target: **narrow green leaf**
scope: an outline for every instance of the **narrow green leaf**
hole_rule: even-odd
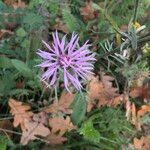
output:
[[[23,76],[27,77],[32,78],[33,74],[32,76],[32,71],[25,63],[21,61],[16,59],[13,59],[11,60],[13,65]]]
[[[86,99],[84,93],[78,93],[75,98],[73,108],[73,112],[71,116],[71,118],[74,124],[78,125],[83,119],[85,115],[86,111]]]
[[[92,6],[95,10],[99,10],[103,12],[105,10],[102,8],[97,4],[93,2],[92,5]]]

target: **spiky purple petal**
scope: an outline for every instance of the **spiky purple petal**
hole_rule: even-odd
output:
[[[43,42],[43,43],[46,47],[49,50],[47,51],[38,50],[37,54],[44,60],[41,64],[37,65],[38,66],[45,69],[45,71],[42,75],[42,80],[47,81],[50,86],[55,85],[59,76],[58,71],[60,68],[63,72],[63,79],[66,90],[70,92],[69,88],[72,84],[77,90],[81,90],[82,87],[81,82],[83,80],[87,80],[88,76],[93,73],[92,71],[94,66],[93,64],[95,61],[95,54],[90,51],[89,48],[91,45],[86,42],[85,42],[83,46],[79,47],[79,38],[77,34],[73,33],[71,38],[69,42],[67,44],[66,39],[66,34],[60,41],[57,30],[54,34],[52,32],[53,42],[51,46],[44,41]]]

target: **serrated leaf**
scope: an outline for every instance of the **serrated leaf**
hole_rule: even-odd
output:
[[[21,61],[16,59],[12,59],[11,61],[13,65],[23,76],[27,77],[32,78],[33,74],[32,76],[32,71],[25,63]]]
[[[62,118],[55,117],[50,119],[49,120],[49,124],[51,128],[51,132],[54,133],[59,133],[59,135],[63,135],[65,132],[70,131],[77,128],[76,127],[76,126],[73,125],[71,121],[69,116],[67,116],[66,119]]]
[[[14,95],[29,95],[29,90],[25,89],[14,89],[10,91],[9,94],[9,95],[13,96]]]
[[[23,41],[21,44],[22,47],[25,48],[29,48],[30,44],[30,41],[26,39],[24,40]]]
[[[86,99],[84,93],[80,93],[82,92],[79,93],[76,95],[73,107],[73,112],[71,116],[72,122],[77,125],[82,121],[85,115],[86,111]]]
[[[11,109],[10,111],[13,116],[14,116],[14,120],[13,123],[14,127],[16,127],[20,125],[22,130],[24,130],[22,131],[26,130],[25,125],[25,120],[30,120],[33,115],[34,114],[30,111],[28,111],[32,108],[28,105],[23,105],[23,103],[15,100],[13,99],[9,99],[8,103]]]
[[[13,87],[14,89],[15,83],[13,77],[14,77],[12,73],[8,72],[9,73],[5,73],[2,79],[0,79],[0,86],[1,84],[0,89],[0,95],[2,95],[5,96],[3,95],[7,96],[11,90]]]
[[[75,31],[79,29],[79,25],[77,19],[68,11],[70,10],[63,10],[62,13],[63,19],[66,24],[67,27],[70,32],[71,32]]]
[[[37,136],[47,137],[50,133],[50,132],[49,128],[46,127],[42,124],[37,122],[26,120],[28,119],[25,119],[24,124],[24,125],[26,129],[27,130],[23,130],[23,131],[20,143],[23,145],[29,144],[27,143],[31,140],[33,140],[37,139]]]
[[[26,32],[23,28],[19,28],[16,32],[17,36],[21,37],[25,37],[26,36]]]
[[[93,125],[92,121],[88,121],[86,122],[82,125],[82,126],[80,130],[80,135],[81,133],[84,137],[84,138],[93,142],[99,142],[100,138],[100,134],[93,126]]]
[[[25,27],[29,27],[29,29],[38,29],[42,26],[43,20],[42,16],[38,15],[39,14],[31,13],[31,12],[25,15],[27,16],[24,16],[23,21],[23,22],[25,25]]]

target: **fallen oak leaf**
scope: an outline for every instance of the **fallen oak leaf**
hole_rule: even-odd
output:
[[[101,92],[105,91],[103,90],[103,86],[101,82],[99,81],[98,77],[92,76],[91,76],[89,80],[90,80],[89,85],[88,83],[87,88],[88,96],[90,100],[99,99],[100,93]]]
[[[143,143],[143,138],[139,139],[135,137],[133,140],[134,148],[137,149],[142,149]]]
[[[60,18],[56,18],[55,22],[56,20],[56,24],[54,25],[54,29],[57,30],[63,31],[63,32],[68,34],[69,32],[65,24],[64,22],[63,24],[63,20],[62,22]]]
[[[67,138],[64,137],[60,135],[56,135],[56,134],[51,133],[46,137],[46,141],[47,139],[51,145],[54,145],[61,144],[66,141],[67,141]]]
[[[150,113],[150,105],[143,105],[139,111],[138,109],[137,116],[140,117],[146,114],[146,113]]]
[[[107,105],[108,106],[116,107],[117,106],[122,102],[123,102],[124,98],[124,95],[120,95],[116,97],[115,98],[110,100]]]
[[[143,146],[143,149],[145,150],[149,150],[150,148],[150,135],[145,137],[144,136],[143,144],[144,142]]]
[[[9,30],[1,29],[0,32],[0,40],[3,36],[8,35],[13,35],[15,33]]]
[[[150,92],[150,87],[139,87],[132,89],[130,92],[130,96],[133,98],[138,98],[147,99],[145,100],[150,101],[150,94],[149,90]]]
[[[71,114],[72,111],[71,110],[69,107],[73,101],[75,96],[75,94],[70,93],[66,92],[68,93],[65,92],[62,92],[61,96],[58,102],[54,101],[54,103],[50,105],[50,106],[43,110],[47,113],[50,113],[57,114],[59,111],[67,114]]]
[[[117,88],[115,88],[112,86],[112,82],[114,79],[113,77],[105,75],[106,74],[102,73],[102,76],[100,81],[98,78],[99,77],[91,76],[91,80],[87,86],[88,96],[88,107],[87,105],[88,111],[89,111],[95,106],[99,108],[99,107],[106,106],[106,105],[109,106],[112,104],[112,107],[114,104],[114,106],[118,105],[123,99],[123,94],[122,96],[117,93]],[[112,101],[115,100],[116,102],[116,104]],[[120,99],[120,102],[119,101]],[[95,102],[96,101],[98,102]],[[92,106],[93,104],[93,107]]]
[[[40,139],[36,137],[39,136],[45,137],[49,135],[50,134],[50,130],[41,123],[36,122],[34,121],[30,121],[26,119],[25,119],[24,123],[26,130],[23,130],[21,139],[20,143],[23,145],[29,144],[27,143],[31,140]]]
[[[143,136],[139,139],[135,137],[133,141],[134,148],[138,150],[149,150],[150,146],[150,136],[144,136],[146,137]]]
[[[127,121],[131,122],[136,128],[137,130],[141,130],[141,125],[139,119],[137,115],[137,109],[134,103],[132,103],[128,100],[126,103],[126,113]]]
[[[14,9],[21,8],[25,8],[26,7],[25,2],[20,1],[22,0],[18,0],[18,2],[17,2],[14,0],[6,0],[4,1],[5,3],[6,4],[13,7]]]
[[[86,2],[86,5],[85,6],[80,8],[80,13],[82,17],[83,15],[83,20],[86,22],[89,20],[93,19],[98,16],[98,14],[94,9],[92,6],[92,1],[90,0],[90,2]]]
[[[131,112],[132,116],[131,120],[132,124],[136,125],[137,123],[137,118],[136,111],[137,113],[136,108],[134,103],[132,103],[131,108]]]
[[[21,102],[19,102],[13,99],[9,99],[8,103],[11,109],[10,111],[13,116],[14,116],[14,120],[13,123],[14,127],[17,127],[19,124],[21,127],[21,128],[23,131],[26,130],[24,123],[24,121],[25,119],[30,120],[31,120],[31,118],[33,115],[34,114],[30,111],[29,111],[31,107],[27,105],[23,105],[23,103]]]
[[[55,118],[57,117],[49,119],[49,126],[52,128],[51,131],[53,133],[59,132],[59,136],[60,134],[62,136],[65,132],[70,131],[77,128],[76,127],[76,126],[73,125],[71,121],[69,116],[67,116],[66,119],[62,118],[57,118],[59,117]]]
[[[113,87],[113,85],[112,81],[114,81],[114,77],[106,75],[103,71],[101,74],[101,82],[103,83],[103,87],[104,87],[106,92],[109,97],[109,99],[113,98],[112,99],[119,95],[117,92],[119,90],[117,88]]]
[[[25,2],[22,2],[21,0],[17,0],[19,1],[13,4],[12,5],[14,9],[21,8],[25,8],[26,6]]]
[[[42,111],[37,114],[34,114],[33,117],[33,121],[46,125],[48,125],[48,116],[46,112]]]

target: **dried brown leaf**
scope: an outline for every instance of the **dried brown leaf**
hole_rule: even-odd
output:
[[[137,116],[140,117],[146,114],[146,113],[150,113],[150,105],[143,105],[139,111],[137,112]]]
[[[30,140],[34,140],[38,138],[36,137],[39,136],[45,137],[49,135],[50,134],[50,130],[41,123],[36,122],[27,120],[25,118],[24,123],[26,130],[23,130],[21,139],[20,143],[23,145],[26,145]]]
[[[137,150],[149,150],[150,148],[150,136],[144,136],[146,137],[143,136],[139,139],[135,137],[133,141],[134,148]]]
[[[58,30],[63,31],[63,32],[68,34],[69,32],[64,22],[60,20],[62,19],[58,18],[56,20],[56,25],[55,23],[54,29]]]
[[[25,130],[26,129],[24,123],[25,118],[27,120],[31,120],[31,118],[33,114],[30,110],[29,112],[30,108],[31,107],[27,105],[23,105],[22,102],[19,102],[13,99],[10,99],[8,103],[11,109],[10,111],[11,113],[14,117],[14,121],[13,123],[14,127],[18,127],[16,126],[20,125],[22,130]]]
[[[134,147],[136,149],[142,149],[143,143],[143,138],[139,139],[135,137],[133,141]]]
[[[13,7],[14,9],[21,8],[25,8],[26,7],[25,2],[20,1],[22,0],[18,0],[18,2],[16,2],[16,0],[6,0],[4,1],[5,3],[6,4]]]
[[[88,2],[87,1],[85,6],[80,8],[80,12],[81,16],[83,16],[84,21],[87,22],[87,21],[95,18],[98,14],[94,9],[92,6],[92,1]]]
[[[132,124],[136,125],[137,123],[137,117],[136,112],[136,108],[134,103],[132,103],[131,108],[131,112],[132,116],[131,120]]]
[[[150,101],[150,94],[149,90],[150,92],[150,87],[137,87],[133,89],[132,89],[130,93],[130,96],[134,98],[138,98],[145,99],[148,101]]]
[[[37,114],[34,114],[33,117],[33,121],[46,125],[48,125],[48,116],[46,112],[42,111]]]
[[[114,79],[113,77],[105,75],[106,74],[103,74],[101,80],[101,81],[96,77],[92,76],[91,79],[90,83],[89,83],[87,88],[88,94],[88,110],[89,112],[91,108],[92,110],[92,106],[93,104],[93,108],[96,103],[96,107],[100,107],[108,105],[111,106],[117,106],[123,99],[123,95],[121,95],[117,94],[117,88],[115,88],[112,86],[112,82]],[[97,103],[94,101],[97,100]]]
[[[70,131],[74,129],[76,129],[76,127],[72,124],[69,116],[67,116],[66,119],[62,118],[53,118],[49,119],[49,125],[52,129],[51,132],[54,133],[59,132],[59,136],[60,134],[62,136],[65,132]]]
[[[141,125],[139,119],[137,115],[137,109],[134,103],[132,103],[129,101],[127,101],[126,104],[126,113],[127,121],[131,122],[136,128],[137,130],[141,130]]]
[[[107,105],[110,106],[116,107],[117,106],[122,102],[123,102],[124,98],[124,95],[120,95],[110,100]]]
[[[6,35],[13,35],[15,33],[9,30],[1,29],[0,32],[0,39]]]
[[[46,139],[50,142],[51,145],[54,145],[61,144],[66,141],[67,141],[67,138],[64,137],[60,135],[57,135],[52,133],[48,135]]]
[[[44,111],[48,113],[52,113],[57,114],[58,112],[62,112],[68,114],[70,114],[72,112],[70,108],[69,107],[72,102],[73,102],[75,95],[75,94],[63,92],[61,95],[60,100],[59,98],[58,104],[55,100],[54,103],[49,106],[49,107],[44,110]]]
[[[128,99],[126,102],[126,113],[127,121],[129,121],[131,117],[131,103]]]

